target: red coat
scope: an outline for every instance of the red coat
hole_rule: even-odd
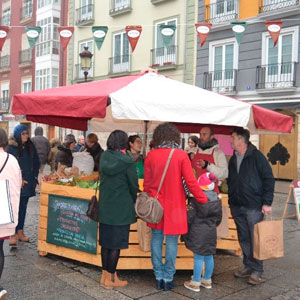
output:
[[[188,232],[186,202],[186,196],[183,185],[182,178],[184,178],[189,189],[198,202],[202,203],[206,203],[207,199],[204,193],[201,189],[193,173],[191,163],[187,154],[182,150],[177,149],[174,152],[161,189],[158,196],[158,199],[164,209],[164,215],[162,221],[157,224],[148,223],[148,226],[152,228],[163,230],[165,235],[175,235],[184,234]],[[144,168],[144,191],[149,193],[150,196],[155,197],[165,166],[169,154],[171,149],[169,148],[152,149],[146,157]]]

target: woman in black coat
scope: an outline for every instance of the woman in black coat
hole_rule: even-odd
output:
[[[198,292],[200,291],[200,285],[206,288],[211,288],[212,286],[211,282],[214,266],[214,261],[213,256],[216,252],[217,232],[216,228],[221,223],[222,217],[222,204],[216,193],[212,190],[204,191],[208,199],[208,203],[202,204],[198,203],[195,198],[189,198],[188,221],[188,233],[182,237],[185,243],[187,248],[191,250],[194,254],[194,268],[192,280],[184,282],[184,286],[189,289]],[[203,261],[205,261],[205,275],[201,280]],[[206,173],[201,176],[208,174],[210,173]]]

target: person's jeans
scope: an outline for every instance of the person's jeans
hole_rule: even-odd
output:
[[[201,280],[201,276],[203,268],[203,260],[205,263],[205,270],[204,279],[207,280],[211,279],[213,273],[214,267],[214,260],[213,255],[204,256],[196,254],[194,254],[194,266],[193,277],[193,281],[198,282],[202,281]]]
[[[243,262],[245,269],[249,270],[253,273],[260,275],[262,275],[263,271],[263,261],[258,260],[253,257],[253,239],[254,225],[259,222],[262,221],[264,216],[260,209],[254,209],[245,207],[231,206],[231,213],[233,218],[236,224],[239,242],[241,246],[243,253]]]
[[[176,271],[175,265],[176,261],[178,245],[178,239],[179,235],[166,235],[166,244],[165,263],[162,262],[162,252],[164,236],[162,230],[152,229],[151,250],[151,258],[153,266],[155,276],[156,280],[161,280],[162,278],[165,282],[169,282],[173,281],[173,278]]]
[[[18,220],[18,224],[16,228],[16,234],[18,230],[22,230],[24,227],[25,220],[27,208],[27,204],[28,204],[29,197],[20,197],[19,209]]]

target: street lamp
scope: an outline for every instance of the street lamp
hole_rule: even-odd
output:
[[[79,54],[80,58],[81,58],[80,62],[80,66],[84,73],[85,82],[87,82],[87,77],[89,69],[90,71],[91,66],[91,62],[93,54],[88,50],[88,47],[84,47],[84,50],[80,53]]]

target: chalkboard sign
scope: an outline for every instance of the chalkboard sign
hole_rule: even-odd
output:
[[[88,208],[89,201],[83,199],[67,197],[56,195],[49,195],[48,212],[47,235],[47,242],[53,244],[93,254],[96,254],[97,242],[97,223],[86,216],[86,212]]]

